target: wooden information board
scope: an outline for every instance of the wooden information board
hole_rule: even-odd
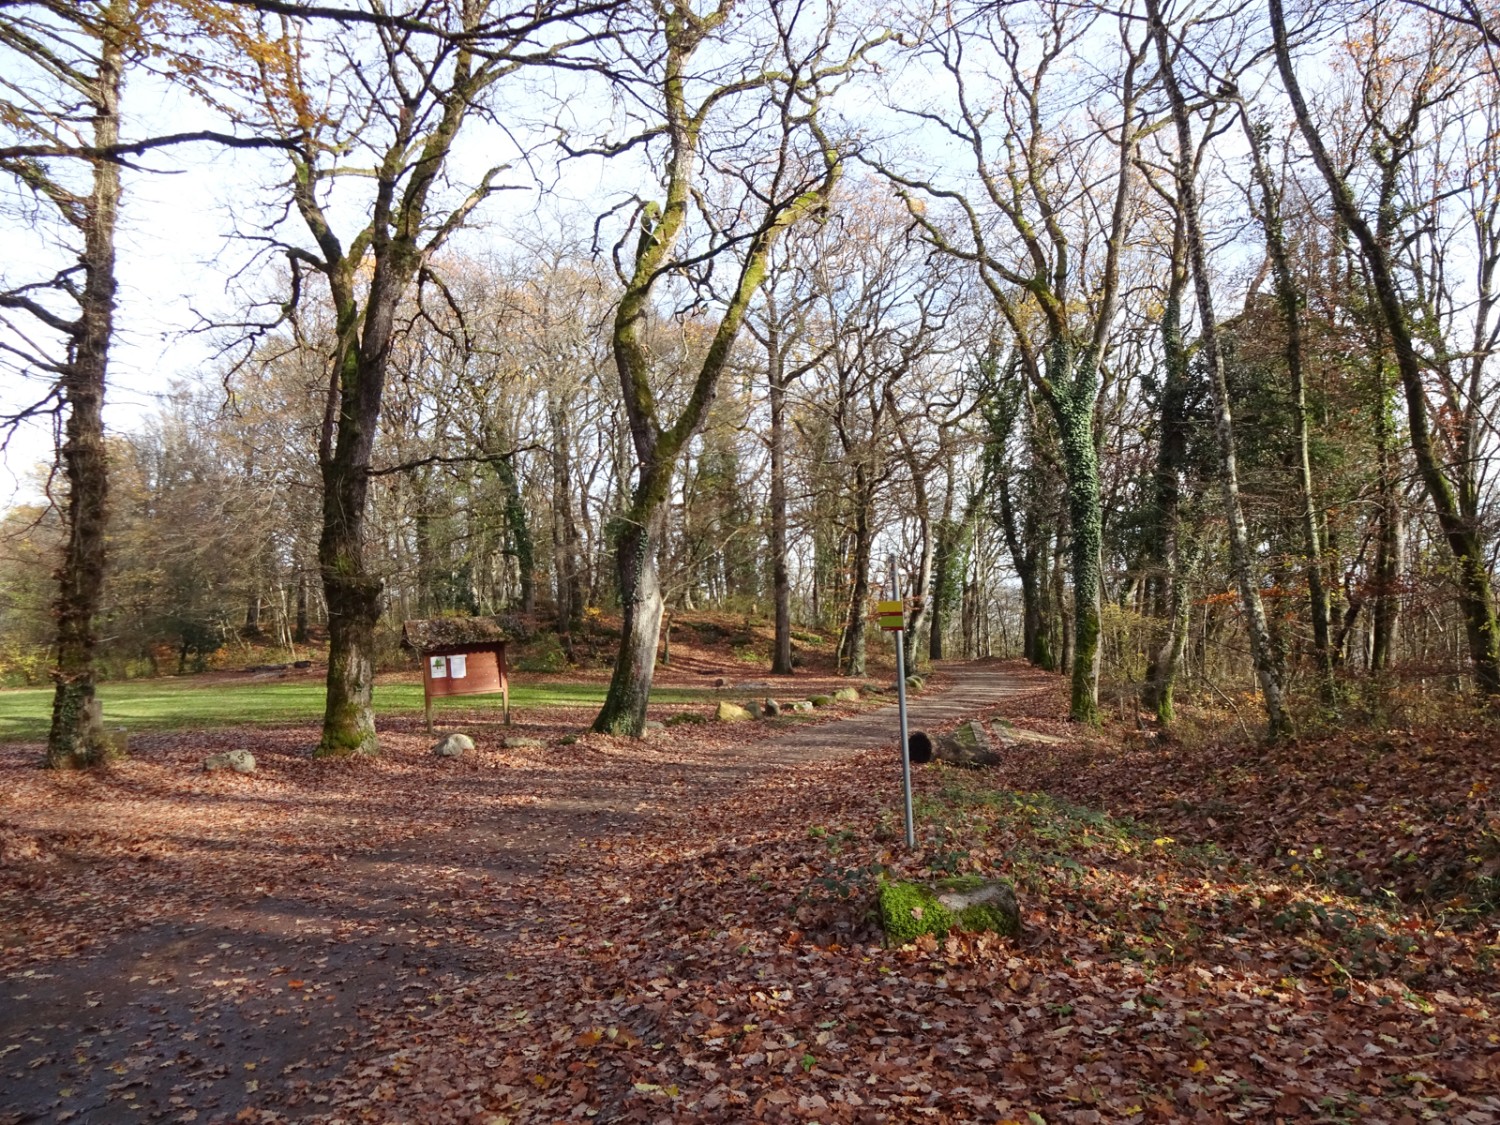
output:
[[[444,618],[406,621],[403,631],[405,645],[417,651],[423,669],[424,709],[428,731],[432,730],[432,709],[434,699],[500,693],[505,721],[510,721],[506,648],[513,632],[496,618],[472,617],[468,618]]]

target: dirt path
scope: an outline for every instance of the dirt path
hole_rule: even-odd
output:
[[[908,727],[910,731],[948,727],[1003,706],[1007,698],[1036,690],[1037,682],[1018,675],[1014,669],[994,664],[951,664],[942,669],[943,690],[915,695],[908,700]],[[746,749],[751,760],[767,759],[782,763],[825,760],[840,754],[897,746],[898,705],[894,703],[832,724],[796,730]]]
[[[272,1120],[323,1115],[330,1081],[358,1066],[384,1031],[433,1004],[434,991],[533,951],[547,928],[542,876],[567,884],[569,853],[599,847],[613,837],[682,831],[719,795],[771,775],[896,743],[895,704],[837,721],[705,750],[691,737],[657,739],[649,751],[583,759],[580,768],[553,773],[542,759],[504,772],[454,776],[440,816],[414,805],[428,789],[391,790],[376,815],[417,821],[417,831],[367,850],[317,841],[317,831],[294,819],[276,841],[244,840],[243,849],[295,856],[291,874],[246,866],[225,883],[198,887],[168,877],[149,883],[131,921],[98,920],[109,938],[80,952],[49,949],[3,974],[0,987],[0,1123]],[[945,689],[912,700],[911,729],[952,726],[1035,686],[996,665],[949,665],[942,671]],[[412,734],[408,768],[430,786],[434,762]],[[91,866],[84,856],[78,874],[111,886],[123,877],[118,867]],[[80,908],[86,891],[58,882],[58,908]],[[275,798],[293,805],[317,800],[317,790],[304,788]],[[234,845],[224,845],[223,864],[238,869]]]

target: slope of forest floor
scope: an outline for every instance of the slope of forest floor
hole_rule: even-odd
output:
[[[638,743],[579,733],[591,715],[556,710],[515,726],[472,724],[479,750],[454,762],[434,758],[418,720],[385,723],[379,760],[313,763],[313,728],[141,736],[128,759],[97,775],[54,775],[34,769],[37,746],[0,746],[0,1121],[652,1121],[1500,1121],[1498,937],[1480,896],[1493,828],[1485,801],[1496,770],[1482,735],[1349,737],[1260,752],[1081,737],[1061,720],[1057,681],[1015,665],[952,668],[948,677],[992,677],[1007,723],[1061,740],[1012,739],[996,771],[917,770],[918,852],[901,845],[898,776],[889,747],[858,750],[829,732],[826,755],[794,758],[776,750],[783,725],[682,723]],[[1018,887],[1026,930],[1018,940],[965,936],[883,949],[865,909],[879,877],[973,871],[1007,874]],[[254,777],[201,773],[202,755],[245,744],[262,763]],[[501,739],[521,733],[544,745],[506,748]]]

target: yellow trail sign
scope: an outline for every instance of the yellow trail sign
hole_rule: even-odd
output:
[[[900,600],[889,600],[877,602],[877,616],[880,627],[885,631],[901,631],[904,627],[904,602]]]

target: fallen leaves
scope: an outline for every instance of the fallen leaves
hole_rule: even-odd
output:
[[[892,755],[841,755],[789,764],[706,725],[641,745],[591,736],[566,747],[481,751],[455,764],[435,762],[418,730],[386,732],[383,759],[333,767],[304,757],[310,731],[269,732],[254,748],[265,776],[209,783],[190,764],[219,735],[135,740],[138,758],[82,787],[25,770],[6,748],[7,824],[39,885],[4,872],[7,995],[62,998],[66,1018],[5,1033],[0,1079],[18,1070],[49,1082],[55,1120],[98,1097],[182,1119],[271,1121],[298,1114],[355,1122],[703,1121],[1099,1121],[1416,1119],[1480,1123],[1500,1116],[1493,1021],[1500,999],[1484,933],[1461,933],[1295,874],[1277,856],[1240,849],[1234,828],[1217,837],[1201,813],[1120,821],[1099,811],[1086,789],[1117,796],[1154,784],[1133,750],[1026,745],[1005,768],[1021,792],[995,789],[989,777],[931,768],[918,772],[921,850],[903,853]],[[968,934],[886,950],[863,912],[876,879],[974,870],[1006,874],[1017,883],[1027,926],[1019,942]],[[1176,763],[1171,799],[1192,803],[1201,784],[1220,827],[1250,824],[1224,774]],[[1356,846],[1332,832],[1292,843],[1315,866]],[[1304,820],[1335,817],[1304,792],[1296,804]],[[1046,694],[1018,706],[1044,725]],[[1415,820],[1403,841],[1438,838]],[[539,730],[554,740],[570,726],[561,718]]]

